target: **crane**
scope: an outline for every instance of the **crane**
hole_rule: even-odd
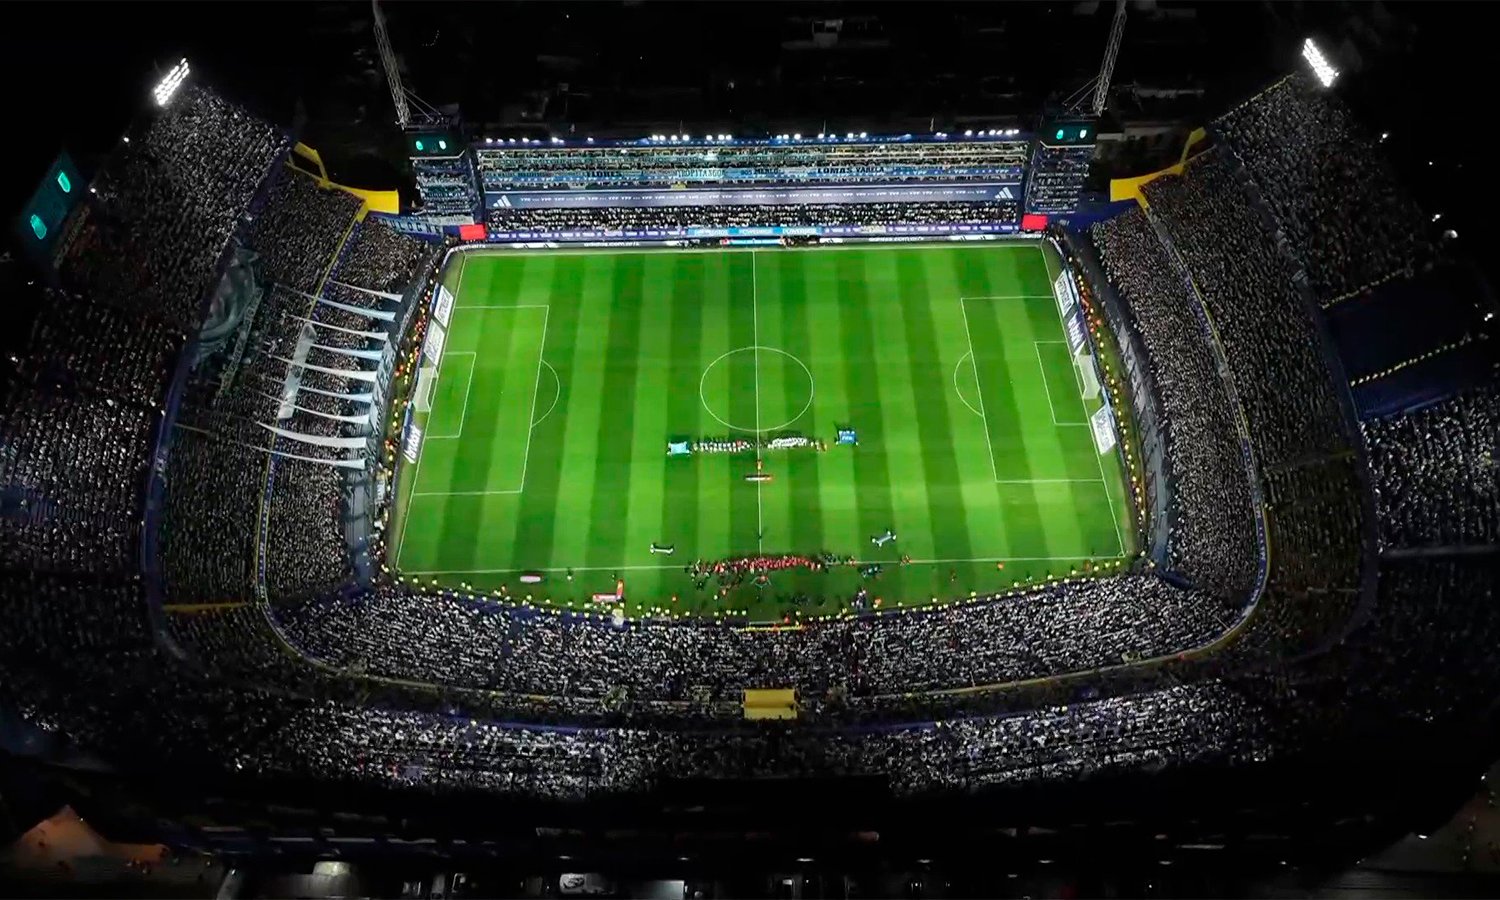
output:
[[[1087,107],[1087,112],[1095,118],[1101,116],[1107,104],[1109,89],[1122,40],[1127,10],[1127,0],[1116,0],[1116,7],[1104,56],[1098,74],[1083,85],[1064,101],[1064,106],[1072,113],[1085,114],[1085,101],[1092,87],[1092,98]]]
[[[375,34],[382,65],[397,114],[397,124],[403,129],[407,127],[410,121],[410,113],[398,66],[389,38],[384,17],[377,0],[371,0]]]

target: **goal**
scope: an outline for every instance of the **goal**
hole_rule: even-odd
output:
[[[428,366],[419,368],[417,382],[415,388],[413,401],[415,412],[431,412],[431,399],[436,378],[436,367]]]

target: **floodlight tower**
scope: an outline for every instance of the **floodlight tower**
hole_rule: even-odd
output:
[[[404,129],[409,125],[410,117],[405,90],[401,81],[398,65],[391,46],[384,17],[377,0],[371,0],[377,44],[389,89],[394,103],[397,115],[397,124]]]
[[[1063,100],[1062,110],[1045,117],[1037,134],[1027,175],[1025,212],[1037,216],[1062,216],[1076,211],[1095,151],[1097,124],[1107,105],[1109,89],[1123,36],[1127,8],[1125,0],[1117,0],[1109,37],[1099,73]]]
[[[1341,72],[1329,62],[1327,58],[1310,36],[1304,43],[1302,53],[1303,57],[1307,61],[1319,83],[1325,88],[1330,88]]]
[[[1118,0],[1103,59],[1098,73],[1062,101],[1063,108],[1072,116],[1082,116],[1091,115],[1096,118],[1102,115],[1108,101],[1108,93],[1122,40],[1127,11],[1126,0]]]
[[[153,97],[158,107],[166,107],[178,89],[185,80],[190,72],[190,68],[186,59],[182,58],[157,84],[153,89]]]
[[[1107,97],[1120,46],[1122,41],[1127,9],[1126,0],[1118,0],[1105,53],[1100,70],[1095,80],[1095,89],[1091,108],[1094,118],[1101,116],[1107,104]]]

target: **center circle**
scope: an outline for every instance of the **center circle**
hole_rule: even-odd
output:
[[[783,430],[793,424],[807,412],[813,402],[814,390],[812,373],[806,364],[796,356],[778,348],[763,346],[747,346],[728,351],[709,363],[700,379],[700,399],[705,409],[714,420],[730,430],[759,434]],[[796,363],[806,375],[806,401],[798,412],[786,421],[774,424],[761,423],[758,429],[754,423],[736,424],[728,419],[732,417],[726,409],[722,416],[710,402],[706,390],[709,379],[716,367],[731,365],[728,361],[740,354],[754,354],[758,352],[764,354],[775,354],[791,360]],[[724,404],[729,402],[728,392],[724,391],[724,396],[717,399]],[[755,403],[760,404],[758,379],[756,385],[757,398]]]

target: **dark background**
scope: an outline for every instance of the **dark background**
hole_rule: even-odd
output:
[[[493,134],[642,133],[693,129],[723,131],[926,129],[987,120],[1032,123],[1045,105],[1073,92],[1097,71],[1113,11],[1113,3],[628,2],[512,3],[387,2],[384,7],[407,87],[434,106],[460,105],[471,127]],[[320,149],[338,179],[372,188],[407,185],[368,3],[15,3],[5,5],[0,50],[14,126],[0,207],[12,216],[58,150],[67,147],[87,173],[132,117],[146,109],[150,85],[180,57],[188,57],[197,77]],[[1347,75],[1342,90],[1395,129],[1400,153],[1426,149],[1454,158],[1488,127],[1489,114],[1477,108],[1491,7],[1477,3],[1132,3],[1109,109],[1121,119],[1201,122],[1297,64],[1302,36],[1316,34]],[[836,44],[814,48],[814,23],[833,18],[844,22]],[[1176,100],[1142,96],[1137,88],[1202,91]]]

